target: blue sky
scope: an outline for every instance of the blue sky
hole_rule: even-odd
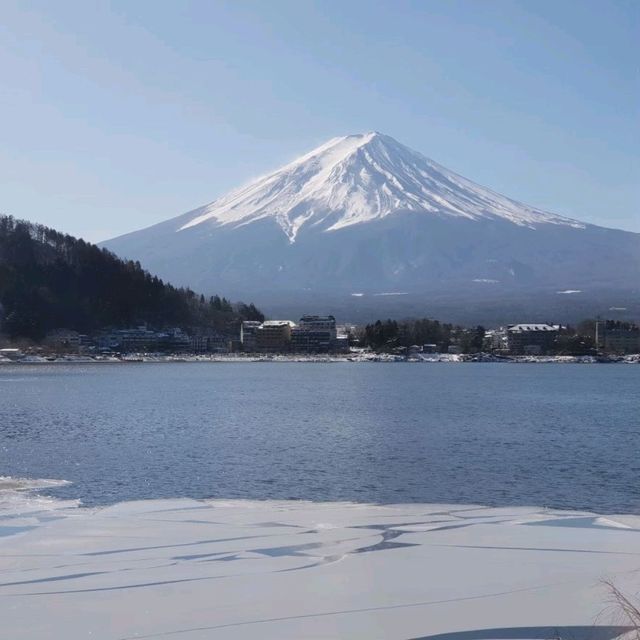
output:
[[[468,178],[527,203],[593,223],[640,231],[640,103],[639,62],[640,3],[635,0],[606,1],[398,0],[384,2],[283,0],[265,1],[133,2],[48,2],[3,0],[0,15],[0,212],[38,221],[96,242],[178,215],[290,160],[334,136],[373,130],[384,132]]]

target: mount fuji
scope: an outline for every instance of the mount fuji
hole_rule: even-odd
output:
[[[376,132],[334,138],[291,163],[211,203],[160,224],[107,241],[102,245],[121,256],[140,261],[145,268],[174,283],[207,293],[218,292],[235,299],[251,299],[273,314],[330,311],[355,320],[387,313],[395,315],[437,315],[460,321],[492,321],[490,315],[505,321],[525,313],[528,321],[551,314],[559,320],[574,319],[585,313],[606,313],[611,308],[634,315],[640,289],[640,234],[594,226],[527,206],[469,181],[385,135]]]

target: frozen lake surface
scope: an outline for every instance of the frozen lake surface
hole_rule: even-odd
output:
[[[19,640],[59,638],[107,640],[162,639],[297,640],[301,638],[344,638],[370,640],[460,640],[523,639],[609,640],[624,633],[623,621],[602,581],[608,579],[630,594],[637,591],[637,571],[640,558],[640,516],[608,516],[520,507],[486,508],[468,505],[370,505],[337,503],[167,500],[135,502],[90,509],[35,498],[5,511],[0,530],[13,529],[0,539],[0,615],[3,637]]]
[[[80,499],[85,506],[108,505],[128,500],[170,498],[293,499],[374,503],[445,503],[495,505],[532,505],[610,513],[640,513],[640,366],[581,365],[294,363],[168,364],[0,366],[0,476],[64,479],[72,483],[50,490],[57,498]]]

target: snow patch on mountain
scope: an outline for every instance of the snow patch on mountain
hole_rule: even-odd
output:
[[[541,211],[505,197],[465,179],[387,136],[376,132],[370,132],[333,139],[278,170],[192,212],[189,221],[179,227],[178,232],[207,223],[217,226],[228,225],[239,227],[266,218],[274,219],[292,243],[304,227],[329,232],[353,225],[377,220],[397,212],[413,212],[431,216],[465,218],[473,220],[502,219],[517,225],[533,228],[538,224],[552,224],[581,228],[586,226],[574,220]]]

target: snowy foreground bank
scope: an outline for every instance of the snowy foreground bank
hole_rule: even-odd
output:
[[[95,510],[37,497],[25,500],[10,488],[0,493],[0,614],[3,638],[127,639],[138,638],[224,638],[271,639],[332,638],[403,639],[439,636],[444,640],[525,639],[609,640],[624,634],[623,622],[601,580],[612,579],[620,588],[636,592],[640,583],[640,516],[607,516],[526,508],[495,508],[426,504],[380,506],[333,503],[168,500],[126,503]]]

